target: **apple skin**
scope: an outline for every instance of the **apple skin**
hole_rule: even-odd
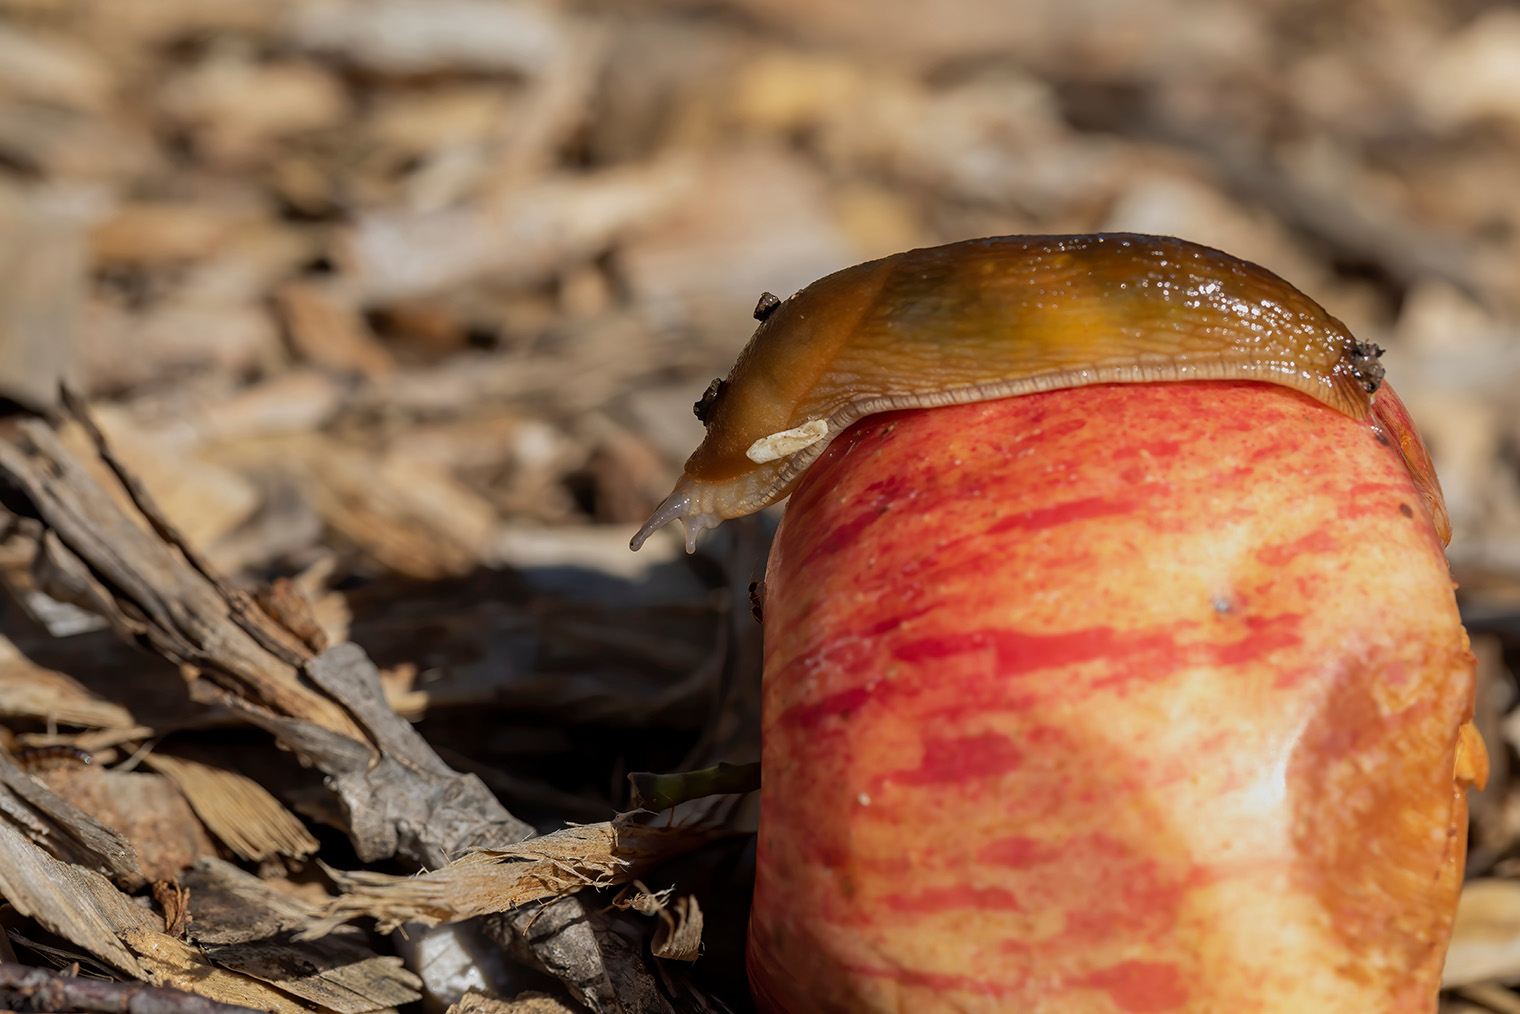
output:
[[[770,555],[766,584],[762,811],[749,946],[750,977],[760,1009],[771,1014],[1014,1012],[1021,1014],[1398,1014],[1433,1011],[1465,859],[1465,784],[1482,777],[1482,746],[1470,730],[1475,671],[1440,539],[1401,454],[1424,456],[1412,429],[1390,436],[1285,388],[1241,381],[1093,386],[968,405],[867,417],[836,441],[797,486]],[[1377,419],[1407,425],[1401,406]]]

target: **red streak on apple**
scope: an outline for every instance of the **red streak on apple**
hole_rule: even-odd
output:
[[[1284,388],[1238,381],[1080,388],[963,406],[868,417],[835,441],[797,487],[774,545],[767,577],[762,816],[750,944],[751,977],[763,1012],[1040,1012],[1044,1014],[1413,1014],[1432,1010],[1461,875],[1467,818],[1461,789],[1481,771],[1480,746],[1462,729],[1471,714],[1474,670],[1428,499],[1436,488],[1428,459],[1391,391],[1379,392],[1378,430]]]

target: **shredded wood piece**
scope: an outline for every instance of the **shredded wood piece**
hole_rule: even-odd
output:
[[[683,895],[670,904],[661,907],[659,912],[662,922],[651,943],[652,953],[657,957],[685,961],[695,961],[700,956],[703,926],[703,913],[694,895]]]
[[[317,851],[318,843],[301,822],[263,787],[244,775],[186,758],[156,753],[145,758],[147,766],[167,776],[180,788],[197,814],[212,832],[241,858],[262,861],[276,855],[303,858]]]
[[[301,936],[312,939],[353,917],[375,917],[382,932],[409,921],[430,925],[514,909],[528,903],[571,893],[585,887],[604,887],[631,881],[664,861],[713,839],[714,831],[692,827],[652,828],[622,817],[603,823],[571,826],[506,848],[474,850],[444,868],[414,877],[399,877],[367,871],[333,872],[335,880],[346,893],[330,902],[320,919]]]

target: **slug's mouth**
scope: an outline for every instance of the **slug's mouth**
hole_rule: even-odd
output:
[[[671,494],[664,499],[629,544],[636,552],[656,530],[678,519],[685,529],[687,552],[694,552],[698,534],[704,530],[715,528],[724,520],[749,515],[786,495],[800,470],[813,460],[825,439],[799,452],[758,465],[742,475],[719,481],[705,481],[686,474],[679,480]]]
[[[714,489],[711,484],[698,482],[684,476],[672,492],[658,507],[630,541],[630,549],[638,551],[653,533],[673,521],[679,520],[683,524],[687,553],[695,553],[697,535],[704,530],[716,527],[724,518],[708,507]]]

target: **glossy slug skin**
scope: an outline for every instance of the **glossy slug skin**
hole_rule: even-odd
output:
[[[851,423],[875,412],[974,402],[1040,391],[1103,383],[1225,379],[1259,380],[1292,387],[1355,419],[1367,418],[1382,376],[1376,348],[1358,343],[1341,322],[1287,282],[1255,264],[1176,238],[1128,234],[998,237],[911,251],[855,266],[820,279],[768,311],[725,382],[716,385],[698,406],[708,430],[675,489],[631,542],[636,550],[653,530],[675,520],[684,521],[689,549],[701,529],[759,510],[786,495],[802,471]]]

